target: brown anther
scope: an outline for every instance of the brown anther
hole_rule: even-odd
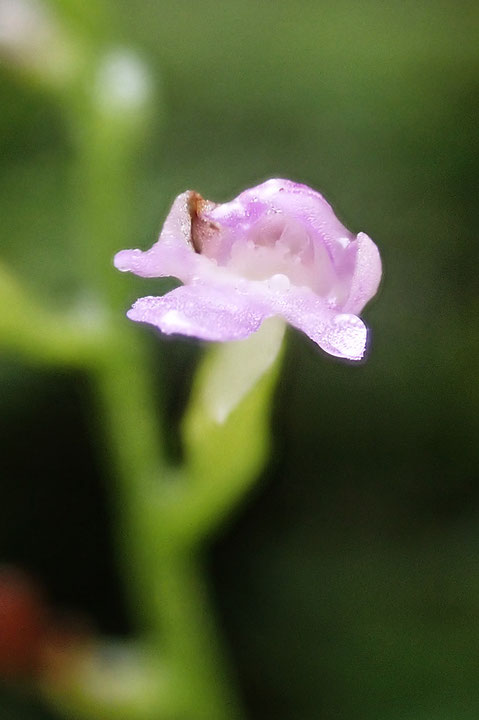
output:
[[[200,254],[202,253],[205,240],[218,231],[219,227],[216,223],[206,220],[201,217],[201,213],[213,209],[216,204],[204,199],[199,193],[192,191],[189,197],[188,208],[191,219],[191,242],[195,251]]]

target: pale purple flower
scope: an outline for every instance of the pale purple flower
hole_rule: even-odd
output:
[[[116,254],[114,262],[118,269],[146,277],[174,276],[185,284],[162,296],[140,298],[127,313],[130,319],[152,324],[165,333],[177,333],[212,341],[229,341],[242,339],[256,331],[267,317],[281,316],[289,323],[304,332],[325,351],[336,356],[357,360],[364,355],[367,339],[367,330],[358,314],[376,292],[381,276],[381,261],[376,245],[365,233],[353,234],[340,223],[329,204],[319,193],[304,185],[281,179],[271,179],[256,187],[246,190],[229,203],[217,204],[205,200],[195,192],[187,191],[177,196],[158,240],[149,251],[125,250]]]

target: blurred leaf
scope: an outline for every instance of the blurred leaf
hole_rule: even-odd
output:
[[[103,327],[101,310],[94,307],[79,308],[76,313],[65,313],[51,312],[39,303],[4,266],[0,264],[0,302],[4,308],[0,316],[0,349],[23,353],[27,358],[54,363],[63,363],[74,366],[80,366],[87,364],[100,357],[104,349],[105,336]]]

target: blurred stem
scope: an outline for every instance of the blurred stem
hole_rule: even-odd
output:
[[[75,27],[80,34],[89,40],[93,37],[101,38],[106,36],[111,35],[111,25],[115,21],[116,17],[115,13],[109,12],[110,9],[104,1],[92,3],[86,3],[81,0],[49,0],[49,4],[57,11],[66,25],[71,27]]]
[[[109,352],[102,357],[94,368],[94,382],[101,410],[101,423],[112,452],[117,483],[113,497],[116,507],[116,540],[125,577],[126,590],[140,630],[154,654],[165,663],[170,677],[174,720],[229,720],[239,717],[227,688],[213,620],[207,604],[207,593],[199,571],[194,550],[187,550],[174,525],[168,522],[171,498],[179,498],[165,459],[157,402],[148,355],[141,337],[123,318],[118,322],[112,318],[124,309],[124,276],[112,269],[113,252],[131,244],[129,230],[135,174],[132,170],[132,156],[143,124],[130,107],[126,114],[107,112],[105,106],[86,96],[76,105],[75,126],[79,150],[77,172],[78,209],[82,212],[79,243],[83,276],[89,284],[90,293],[106,310],[107,320],[112,329]],[[197,535],[190,547],[202,541]]]
[[[184,709],[184,718],[202,720],[237,720],[242,716],[225,671],[227,663],[221,650],[213,618],[214,614],[209,605],[208,591],[198,557],[193,552],[183,551],[179,548],[167,545],[157,558],[158,563],[154,591],[158,614],[162,619],[161,640],[173,673],[173,693],[179,698],[179,707]]]
[[[101,410],[101,423],[114,460],[114,470],[117,483],[113,497],[116,507],[117,540],[119,547],[119,557],[128,578],[126,588],[141,630],[145,632],[158,623],[151,590],[152,574],[156,569],[152,565],[149,519],[153,509],[157,505],[161,489],[161,483],[166,474],[160,422],[154,400],[156,395],[152,386],[147,354],[135,337],[124,339],[113,347],[107,359],[97,368],[95,377],[97,394]]]
[[[77,241],[77,258],[88,294],[86,299],[104,315],[110,332],[108,353],[99,358],[94,368],[97,389],[116,463],[119,486],[117,511],[120,523],[121,558],[125,557],[128,572],[134,583],[128,583],[131,597],[136,597],[137,608],[148,607],[148,578],[141,572],[144,566],[141,534],[143,506],[150,502],[164,463],[159,415],[153,401],[155,395],[148,366],[148,355],[141,341],[120,315],[124,308],[124,279],[113,267],[112,260],[114,252],[130,243],[131,214],[135,184],[134,159],[149,111],[150,85],[143,86],[143,67],[134,53],[121,50],[96,51],[76,84],[65,98],[77,147],[75,174],[76,209],[79,226]],[[122,95],[122,87],[130,82],[132,95]],[[135,97],[135,83],[139,83],[142,90],[141,96]]]
[[[114,311],[124,304],[125,288],[120,275],[113,267],[113,254],[131,241],[131,211],[134,186],[132,182],[132,148],[128,138],[123,139],[116,131],[114,124],[110,127],[108,122],[92,108],[86,107],[84,113],[78,112],[81,118],[87,118],[87,122],[78,123],[76,129],[79,150],[76,171],[76,188],[79,231],[77,260],[81,268],[81,273],[95,298]]]
[[[195,552],[184,546],[182,537],[169,522],[169,499],[175,496],[173,480],[159,452],[159,436],[155,409],[152,404],[153,394],[149,381],[150,375],[136,343],[131,340],[127,345],[119,346],[97,374],[97,387],[107,431],[116,459],[116,469],[120,484],[116,498],[118,519],[118,538],[131,598],[141,630],[155,653],[161,653],[172,679],[171,691],[178,711],[178,718],[205,720],[228,720],[240,717],[229,691],[213,620],[208,604],[206,586],[202,579]]]
[[[134,196],[138,180],[137,151],[142,142],[153,112],[155,92],[148,68],[139,56],[127,46],[113,46],[99,52],[93,52],[75,86],[65,97],[77,150],[77,159],[75,171],[78,229],[76,260],[87,286],[96,298],[116,314],[124,306],[125,281],[113,267],[113,254],[132,243],[132,210],[135,206]]]

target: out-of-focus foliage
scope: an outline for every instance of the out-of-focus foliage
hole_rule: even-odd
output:
[[[385,270],[382,291],[364,316],[373,329],[370,356],[364,365],[350,366],[324,356],[301,335],[291,332],[274,412],[275,446],[271,466],[257,494],[212,549],[212,571],[222,620],[251,719],[338,720],[476,720],[479,710],[477,651],[479,644],[479,429],[477,365],[479,330],[477,207],[478,11],[475,2],[356,2],[183,0],[179,2],[118,0],[110,9],[115,22],[94,23],[85,11],[76,17],[73,3],[57,3],[78,32],[104,34],[107,42],[135,47],[149,65],[157,91],[152,123],[136,156],[138,180],[127,200],[133,219],[126,230],[131,246],[150,246],[173,196],[189,187],[219,202],[270,176],[292,177],[324,192],[348,228],[368,231],[381,249]],[[128,632],[121,593],[111,558],[106,481],[95,442],[93,406],[84,376],[43,370],[6,355],[0,363],[1,422],[0,553],[41,576],[57,603],[89,613],[105,632]],[[3,67],[0,73],[0,257],[47,305],[73,299],[81,288],[78,265],[82,207],[71,204],[77,179],[72,171],[74,147],[61,101]],[[151,351],[162,375],[157,403],[168,409],[171,452],[179,452],[174,437],[197,355],[194,342],[152,337]],[[164,288],[163,283],[123,277],[124,297],[118,297],[118,316],[136,296]],[[12,719],[44,717],[10,692],[0,712]],[[2,314],[11,312],[2,295]]]

